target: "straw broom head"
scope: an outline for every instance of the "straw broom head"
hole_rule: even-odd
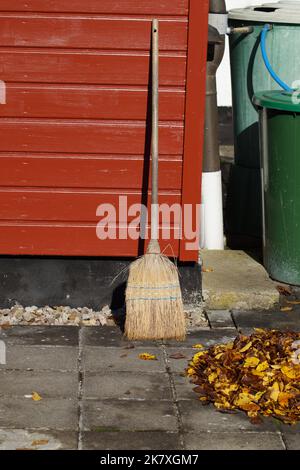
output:
[[[132,340],[150,340],[169,339],[184,340],[186,335],[185,318],[177,268],[167,257],[160,253],[158,242],[152,241],[146,254],[131,264],[126,292],[126,314],[125,333],[128,338]]]

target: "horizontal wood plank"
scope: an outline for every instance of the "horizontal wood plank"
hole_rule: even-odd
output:
[[[34,187],[73,188],[103,188],[146,189],[150,183],[151,178],[145,180],[149,167],[149,162],[145,164],[143,159],[129,159],[123,158],[117,159],[106,157],[102,158],[76,157],[68,156],[56,158],[49,155],[29,157],[7,156],[0,155],[0,186]],[[162,160],[159,166],[159,185],[161,190],[166,189],[177,190],[181,188],[182,161]]]
[[[15,189],[0,189],[0,220],[39,221],[84,222],[92,222],[101,220],[100,214],[96,214],[98,206],[110,204],[115,210],[117,222],[125,223],[135,218],[135,214],[130,214],[127,209],[134,204],[141,204],[148,206],[150,219],[151,194],[149,193],[145,200],[145,194],[135,192],[133,193],[119,192],[119,194],[115,194],[111,192],[97,191],[63,190]],[[174,204],[180,204],[180,194],[166,193],[159,193],[159,203],[171,206]],[[169,223],[174,224],[174,217],[171,217]],[[164,223],[168,223],[167,219]]]
[[[172,0],[171,2],[158,0],[106,0],[44,0],[1,0],[0,5],[0,11],[18,11],[41,12],[68,12],[91,13],[131,14],[182,15],[187,15],[188,11],[188,0]]]
[[[32,224],[4,222],[0,226],[0,252],[4,255],[43,255],[54,256],[58,255],[71,256],[104,256],[135,257],[141,253],[139,240],[130,239],[114,239],[100,240],[96,234],[96,224],[91,225],[79,224]],[[172,237],[167,240],[160,240],[161,247],[165,254],[169,256],[177,256],[179,248],[178,229],[174,228]]]
[[[185,101],[188,0],[161,1],[135,0],[0,0],[0,78],[7,84],[7,105],[0,106],[0,253],[5,255],[94,256],[137,256],[145,249],[138,240],[114,238],[100,241],[96,236],[97,208],[102,203],[117,205],[119,195],[128,195],[128,204],[144,202],[149,206],[151,193],[149,163],[143,156],[149,153],[150,145],[148,88],[150,79],[150,20],[155,16],[160,18],[161,41],[160,76],[160,104],[161,112],[160,135],[160,202],[170,204],[180,203],[182,185],[183,125]],[[170,219],[171,236],[161,241],[161,246],[168,256],[179,255],[178,228]],[[132,216],[128,220],[124,214],[117,218],[124,232]]]
[[[71,83],[113,85],[149,85],[149,54],[137,53],[99,52],[82,50],[77,52],[70,50],[40,49],[40,50],[0,48],[0,77],[4,82]],[[185,85],[186,56],[169,53],[165,55],[161,54],[160,65],[160,86],[181,86]]]
[[[41,152],[91,153],[114,154],[126,154],[143,155],[145,151],[145,142],[150,140],[150,130],[146,138],[146,129],[144,123],[131,122],[81,121],[19,120],[15,119],[11,120],[0,119],[0,151],[14,152],[18,151]],[[160,135],[161,141],[160,154],[182,155],[183,147],[183,127],[178,124],[171,125],[167,124],[160,124]]]
[[[114,18],[61,16],[56,17],[44,15],[23,15],[0,14],[0,46],[16,47],[81,48],[127,50],[150,50],[151,19]],[[160,50],[172,50],[185,51],[187,47],[187,21],[163,20],[160,23]]]
[[[60,85],[8,84],[6,90],[6,104],[0,106],[0,117],[57,118],[63,118],[67,119],[74,118],[89,119],[146,120],[151,98],[146,87],[109,87],[77,85],[70,86],[66,85]],[[184,120],[184,115],[185,94],[183,89],[161,88],[160,93],[160,120]]]

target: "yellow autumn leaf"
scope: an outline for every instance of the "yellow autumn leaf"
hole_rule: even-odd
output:
[[[252,374],[256,376],[264,378],[265,374],[265,373],[266,372],[257,370],[257,368],[253,370],[252,369]]]
[[[271,377],[269,377],[265,375],[263,374],[265,373],[258,373],[263,375],[263,380],[262,378],[263,382],[264,387],[265,386],[269,384],[271,380]]]
[[[269,368],[269,365],[267,361],[265,361],[261,362],[256,368],[257,373],[258,372],[262,372]]]
[[[203,352],[200,352],[196,353],[193,357],[193,361],[194,361],[198,362],[196,361],[201,357],[205,355],[205,353]]]
[[[255,332],[259,334],[261,334],[265,333],[265,330],[261,328],[254,328]]]
[[[284,411],[274,408],[274,413],[275,411],[276,415],[279,415],[284,416],[285,415],[285,411]]]
[[[286,376],[291,379],[295,379],[299,377],[300,377],[300,369],[297,371],[295,367],[283,366],[281,369],[281,370],[285,376],[286,374]]]
[[[139,358],[142,360],[150,361],[157,360],[157,357],[154,355],[147,353],[141,353],[140,355],[139,353]]]
[[[233,384],[228,387],[223,388],[223,390],[222,390],[225,395],[230,395],[231,392],[236,391],[237,391],[239,387],[237,384]]]
[[[288,306],[284,306],[286,307],[281,307],[280,310],[282,312],[289,312],[293,310],[293,308]]]
[[[190,377],[194,375],[195,375],[196,371],[195,373],[195,369],[194,369],[190,367],[190,368],[187,369],[187,375]]]
[[[280,405],[280,406],[284,407],[288,406],[289,402],[289,399],[293,397],[293,394],[285,392],[280,392],[278,398],[278,402]]]
[[[214,381],[218,376],[219,375],[215,372],[211,373],[208,377],[208,379],[209,383],[213,383]]]
[[[270,397],[273,401],[277,402],[280,392],[279,386],[278,382],[274,382],[274,383],[270,389]]]
[[[215,357],[218,361],[223,355],[223,353],[220,353],[216,355]]]
[[[251,398],[250,398],[248,393],[246,393],[242,392],[242,394],[241,392],[235,401],[235,404],[238,406],[240,406],[251,403]]]
[[[33,392],[32,395],[32,400],[34,401],[38,401],[42,400],[42,398],[37,392]]]
[[[229,402],[225,400],[224,402],[215,402],[214,404],[217,409],[231,409],[232,407],[232,406]]]
[[[252,344],[251,340],[250,342],[249,342],[238,352],[242,353],[245,352],[251,348]]]
[[[244,366],[245,367],[255,367],[259,364],[260,360],[258,358],[254,357],[248,357],[245,359]]]
[[[49,442],[49,440],[45,439],[41,439],[39,440],[34,440],[31,444],[31,446],[35,447],[36,446],[43,446],[48,444]]]
[[[210,273],[214,271],[214,269],[210,267],[202,267],[202,272],[205,273]]]
[[[257,411],[261,408],[259,406],[252,401],[252,397],[248,394],[243,392],[241,393],[240,393],[238,397],[235,401],[234,404],[239,407],[245,411]]]
[[[201,344],[196,344],[191,347],[194,349],[202,349],[205,347]]]
[[[260,400],[260,399],[265,393],[265,391],[259,391],[261,392],[257,392],[253,397],[253,400],[256,402]]]

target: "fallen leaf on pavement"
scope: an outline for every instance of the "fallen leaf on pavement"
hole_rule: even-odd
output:
[[[120,357],[121,358],[129,357],[128,356],[128,354],[124,353],[125,354],[121,354]]]
[[[281,307],[280,310],[282,312],[289,312],[293,310],[293,308],[288,306],[283,306],[285,307]]]
[[[42,439],[40,440],[34,440],[31,444],[31,446],[35,447],[36,446],[43,446],[48,444],[49,442],[50,441],[46,439]]]
[[[287,286],[277,285],[276,288],[281,295],[288,296],[292,295],[292,291],[290,287]]]
[[[157,360],[157,357],[154,355],[147,353],[142,353],[138,355],[141,360],[145,360],[149,361],[153,360]]]
[[[30,451],[35,450],[37,449],[31,448],[17,448],[14,450],[19,451]]]
[[[287,300],[286,302],[291,305],[300,305],[300,300],[290,301]]]
[[[31,396],[32,400],[34,401],[38,401],[42,400],[42,398],[37,392],[33,392]]]
[[[249,349],[251,348],[252,344],[251,340],[250,342],[248,342],[242,349],[241,348],[239,352],[241,353],[245,352]]]
[[[179,352],[177,353],[171,354],[169,357],[169,358],[174,359],[182,359],[187,357],[183,354]]]
[[[260,362],[260,360],[256,357],[247,357],[245,360],[244,365],[242,366],[247,367],[257,367]]]
[[[214,271],[214,269],[210,267],[205,268],[207,267],[202,267],[202,272],[206,273],[210,273]]]
[[[201,344],[196,344],[191,347],[194,349],[204,349],[204,346]]]

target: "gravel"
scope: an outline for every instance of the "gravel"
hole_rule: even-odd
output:
[[[111,326],[115,325],[110,308],[106,306],[100,311],[95,311],[87,307],[77,308],[73,308],[66,306],[57,306],[53,307],[47,306],[43,307],[31,306],[24,307],[21,305],[17,304],[9,309],[0,309],[0,326],[19,325],[72,325],[77,326],[81,325],[86,326],[102,326],[106,325]]]
[[[95,311],[87,307],[77,308],[72,308],[68,306],[56,306],[52,307],[48,306],[43,307],[31,306],[24,306],[17,304],[10,308],[0,310],[0,328],[4,326],[23,325],[60,325],[83,326],[116,326],[112,313],[108,305],[103,307],[101,311]],[[201,329],[209,329],[209,325],[205,314],[201,308],[195,308],[187,309],[186,307],[185,312],[187,327],[188,330]]]

